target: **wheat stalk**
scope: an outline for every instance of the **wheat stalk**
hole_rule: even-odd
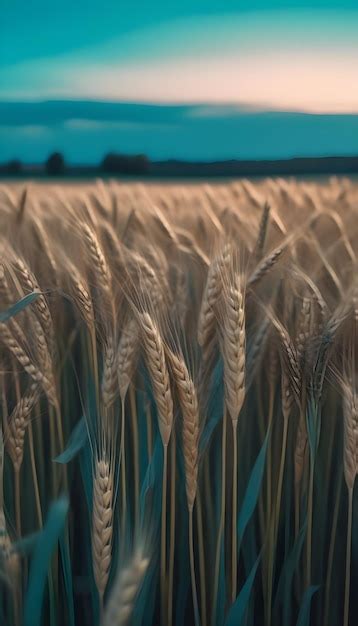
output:
[[[294,401],[294,398],[291,390],[290,379],[286,372],[284,364],[283,364],[281,372],[281,399],[282,413],[285,420],[288,420],[291,414]]]
[[[355,388],[343,381],[343,401],[344,423],[344,447],[343,456],[345,481],[348,489],[348,496],[349,500],[346,551],[346,566],[345,587],[344,610],[344,617],[343,622],[344,626],[348,626],[349,616],[349,608],[351,569],[351,548],[352,536],[353,514],[353,492],[356,476],[358,472],[358,403]]]
[[[33,220],[34,232],[39,244],[43,249],[47,258],[51,271],[51,279],[55,284],[58,289],[59,285],[59,269],[51,248],[51,244],[47,233],[44,227],[41,219],[35,215]]]
[[[237,456],[237,423],[245,398],[245,365],[246,361],[245,352],[246,337],[245,324],[244,293],[242,289],[240,276],[236,273],[225,292],[222,348],[224,364],[224,383],[226,407],[232,422],[233,434],[233,488],[232,531],[232,601],[236,599],[237,577]]]

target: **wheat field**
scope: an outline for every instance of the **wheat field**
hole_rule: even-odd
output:
[[[357,624],[356,588],[358,581],[358,508],[353,488],[358,467],[357,331],[358,323],[358,184],[346,177],[319,182],[278,179],[208,184],[138,184],[112,181],[77,184],[3,184],[0,189],[0,623],[6,626],[118,625],[147,626],[304,626]]]

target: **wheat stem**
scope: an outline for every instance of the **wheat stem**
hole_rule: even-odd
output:
[[[168,626],[172,626],[173,615],[172,617],[173,603],[173,591],[174,569],[175,543],[175,518],[176,486],[176,444],[175,431],[174,431],[171,438],[170,449],[170,507],[170,519],[169,556],[168,579]]]
[[[308,496],[307,519],[307,531],[306,554],[306,588],[311,584],[312,568],[312,541],[313,519],[313,497],[314,475],[314,459],[312,453],[310,456],[309,485]]]
[[[267,453],[267,463],[266,486],[266,508],[267,523],[269,523],[270,518],[271,514],[272,484],[272,443],[270,442]],[[274,394],[273,385],[270,385],[269,407],[268,410],[268,423],[270,429],[273,417],[274,401]]]
[[[233,434],[232,432],[233,440],[233,473],[232,496],[232,592],[231,599],[233,603],[236,599],[237,589],[237,561],[238,557],[237,550],[237,487],[238,489],[237,480],[238,467],[237,450],[238,446],[237,435],[237,421],[232,421]]]
[[[198,549],[199,555],[199,565],[200,587],[200,597],[201,619],[203,626],[207,626],[206,594],[206,580],[205,557],[204,539],[203,532],[202,506],[201,502],[202,498],[200,492],[199,492],[196,499],[197,507],[196,506],[197,518]]]
[[[341,500],[341,496],[343,481],[340,475],[338,485],[338,490],[336,494],[336,499],[334,509],[331,533],[330,535],[329,550],[327,564],[326,584],[325,593],[324,624],[328,624],[329,609],[329,605],[331,597],[330,593],[331,591],[331,585],[333,565],[335,547],[336,545],[336,538],[339,514]]]
[[[197,593],[196,582],[195,570],[194,549],[193,524],[193,509],[192,506],[189,510],[189,544],[190,566],[191,580],[192,594],[194,613],[195,626],[200,626],[200,622],[199,613]]]
[[[14,469],[14,475],[15,497],[15,508],[16,526],[16,530],[18,537],[21,537],[21,508],[20,485],[20,467]]]
[[[121,431],[120,442],[121,484],[121,494],[122,498],[121,515],[121,519],[122,537],[125,537],[126,525],[127,494],[126,493],[126,458],[125,435],[125,399],[123,396],[121,399]]]
[[[42,528],[43,522],[41,504],[39,489],[37,472],[36,465],[34,450],[33,431],[31,421],[28,426],[28,437],[29,441],[30,457],[33,479],[34,490],[35,496],[36,509],[38,518],[39,527]]]
[[[349,620],[349,602],[350,598],[351,560],[352,529],[353,511],[353,486],[348,491],[348,517],[347,530],[346,553],[346,559],[345,582],[344,607],[344,615],[343,626],[348,626]]]
[[[134,476],[134,510],[135,528],[138,528],[138,524],[139,520],[138,518],[139,512],[138,508],[139,500],[139,441],[138,424],[135,389],[131,384],[129,390],[129,395],[131,414],[131,419],[133,443],[133,454]]]
[[[295,511],[295,537],[297,537],[299,532],[300,520],[300,492],[298,487],[295,491],[294,497],[295,501],[294,507]]]
[[[166,569],[166,535],[167,513],[166,514],[167,506],[167,475],[168,453],[168,446],[167,444],[163,446],[163,462],[162,485],[162,499],[161,522],[161,555],[160,578],[161,602],[161,620],[162,626],[165,626],[165,623],[167,612],[166,608],[167,604]]]
[[[151,459],[153,451],[152,434],[152,419],[150,407],[149,402],[148,404],[145,411],[146,415],[147,437],[147,447],[148,459]]]
[[[284,469],[285,465],[287,441],[288,427],[288,420],[284,418],[284,422],[281,446],[281,453],[276,498],[274,510],[270,519],[269,546],[269,561],[268,584],[268,599],[267,603],[268,617],[267,621],[269,626],[271,624],[272,614],[272,597],[273,583],[275,575],[275,555],[277,552],[277,535],[278,531],[281,502]]]
[[[93,372],[95,389],[96,401],[97,411],[99,415],[99,376],[97,347],[96,334],[94,325],[92,324],[90,332],[90,339],[92,355]]]
[[[215,557],[214,578],[213,598],[212,621],[212,626],[216,626],[217,597],[218,591],[219,573],[220,567],[221,545],[223,538],[225,523],[226,492],[226,430],[227,420],[226,409],[224,409],[222,433],[222,457],[221,480],[221,509],[219,527],[217,537]]]
[[[288,427],[288,420],[284,418],[283,432],[282,436],[281,449],[281,454],[279,470],[279,474],[277,486],[277,492],[275,508],[275,526],[274,547],[276,544],[278,527],[279,523],[279,518],[281,506],[281,502],[283,481],[284,472],[286,456],[287,445]]]

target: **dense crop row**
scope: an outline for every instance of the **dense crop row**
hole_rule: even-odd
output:
[[[223,185],[120,185],[116,183],[54,187],[0,187],[0,575],[0,622],[5,625],[177,625],[353,625],[358,618],[353,592],[357,581],[357,506],[353,492],[358,465],[357,335],[358,323],[358,186],[349,180],[330,180],[323,184],[269,179],[255,184],[245,181]]]

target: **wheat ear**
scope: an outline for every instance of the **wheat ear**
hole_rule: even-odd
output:
[[[111,469],[109,461],[104,457],[96,461],[93,490],[92,538],[92,550],[94,577],[101,600],[102,602],[108,580],[111,562],[112,548],[113,524],[113,502],[114,494],[113,473]]]
[[[223,338],[225,400],[228,412],[231,418],[233,433],[233,474],[232,496],[233,500],[232,515],[232,601],[236,599],[237,581],[237,423],[245,398],[245,320],[244,295],[241,286],[240,276],[236,275],[225,293],[225,306]]]
[[[5,271],[4,267],[2,263],[0,263],[0,288],[1,304],[2,308],[9,306],[11,304],[10,289],[5,275]]]
[[[55,391],[52,386],[51,382],[29,358],[9,329],[5,323],[0,323],[0,338],[33,380],[37,383],[41,383],[48,398],[51,403],[56,403],[56,396]]]
[[[270,206],[268,202],[265,202],[262,212],[257,239],[255,246],[254,253],[255,258],[259,261],[262,257],[264,249],[269,219],[270,211]]]
[[[87,246],[88,254],[91,261],[91,269],[93,269],[95,275],[98,283],[104,291],[110,293],[111,287],[111,276],[109,268],[103,252],[96,234],[88,224],[84,223],[83,226],[83,232],[84,240]]]
[[[118,387],[117,384],[117,354],[113,337],[109,336],[107,339],[104,350],[103,366],[102,383],[101,387],[103,404],[105,409],[109,410],[116,400]]]
[[[183,430],[182,428],[185,472],[186,491],[189,514],[189,547],[192,589],[195,623],[197,624],[199,620],[194,558],[193,517],[193,508],[197,492],[198,472],[198,462],[199,452],[198,448],[199,434],[199,418],[198,403],[196,391],[194,384],[183,359],[169,351],[169,358],[177,389],[183,418]]]
[[[138,550],[133,556],[128,565],[118,573],[105,610],[102,626],[126,626],[130,621],[133,611],[135,600],[138,594],[149,564],[149,559],[144,557],[141,551]]]
[[[129,319],[124,326],[119,343],[117,357],[119,390],[122,401],[124,401],[129,385],[131,381],[136,364],[136,359],[139,347],[138,334],[138,322],[134,319]]]
[[[343,457],[344,465],[344,474],[348,490],[353,488],[356,476],[358,472],[358,402],[355,394],[346,382],[343,387],[344,399],[343,403],[344,415],[344,453]]]
[[[172,352],[168,350],[168,358],[178,392],[179,400],[183,418],[183,444],[185,471],[186,489],[188,508],[193,509],[197,491],[198,465],[199,416],[198,401],[195,386],[183,359]]]
[[[137,356],[139,348],[138,333],[138,322],[134,319],[129,319],[126,323],[121,336],[117,353],[118,379],[119,392],[121,400],[121,424],[120,447],[121,469],[122,501],[122,528],[124,529],[125,525],[126,511],[126,458],[125,435],[125,427],[126,423],[125,416],[125,401],[128,389],[135,369]]]
[[[240,277],[236,276],[232,285],[230,285],[225,295],[225,311],[223,333],[224,378],[226,403],[229,414],[233,422],[237,422],[245,397],[245,321],[244,298]]]
[[[167,611],[166,566],[166,531],[167,471],[168,445],[172,429],[173,421],[173,403],[170,385],[169,374],[165,357],[164,345],[160,333],[156,324],[148,313],[138,313],[140,328],[142,333],[145,351],[146,361],[152,384],[154,397],[157,405],[159,430],[164,448],[162,483],[161,539],[161,565],[160,569],[161,599],[161,610],[162,620],[166,619]]]
[[[348,501],[349,499],[346,551],[345,597],[344,598],[344,615],[343,626],[348,626],[349,616],[350,583],[351,575],[351,553],[352,533],[353,511],[353,492],[356,476],[358,472],[358,403],[355,391],[347,383],[343,383],[343,387],[344,399],[343,397],[344,420],[344,452],[343,456],[344,464],[344,475],[348,490]]]
[[[24,395],[17,404],[9,417],[6,432],[6,440],[8,452],[13,464],[15,471],[18,472],[21,468],[23,457],[25,433],[32,410],[39,398],[40,392],[38,386],[35,385],[28,394]]]
[[[35,216],[33,222],[35,237],[37,238],[38,242],[43,249],[48,260],[51,271],[51,279],[55,284],[57,288],[59,285],[58,279],[59,275],[57,263],[51,249],[51,246],[48,235],[43,225],[42,220]]]
[[[153,387],[153,391],[158,411],[159,430],[164,445],[167,446],[169,442],[173,421],[173,402],[171,392],[169,375],[165,355],[164,345],[160,333],[156,324],[148,313],[144,312],[139,314],[140,327],[143,337],[147,365],[150,375]]]
[[[283,247],[279,247],[272,252],[263,259],[258,265],[254,271],[249,277],[247,283],[248,287],[252,288],[252,287],[257,285],[269,272],[274,266],[283,253],[284,249]]]
[[[16,593],[16,586],[18,583],[18,578],[20,562],[18,554],[14,550],[13,545],[8,530],[5,517],[4,510],[0,508],[0,564],[6,566],[5,572],[6,580],[13,588]]]
[[[54,329],[51,314],[45,297],[40,293],[40,294],[34,303],[34,308],[38,311],[42,326],[49,343],[50,350],[52,351],[55,344]],[[20,257],[15,257],[13,264],[20,276],[23,286],[25,286],[31,291],[36,291],[40,292],[40,288],[38,283],[34,275]]]
[[[9,537],[4,511],[3,485],[4,463],[4,440],[1,427],[0,428],[0,561],[5,562],[12,578],[15,573],[18,563],[16,555],[11,551],[12,547],[10,536]]]
[[[229,265],[231,257],[231,248],[230,244],[226,244],[221,253],[211,264],[209,268],[207,279],[198,321],[198,343],[202,348],[209,340],[215,324],[215,307],[222,292],[222,278],[224,271]]]
[[[90,332],[93,332],[94,322],[94,313],[92,299],[87,285],[85,280],[80,273],[72,263],[68,262],[68,266],[69,270],[68,274],[70,278],[73,291],[73,296],[78,308],[78,309]]]
[[[304,364],[304,359],[307,342],[309,338],[311,330],[312,312],[311,302],[310,298],[304,297],[302,302],[301,317],[296,338],[296,344],[297,358],[302,368]]]

